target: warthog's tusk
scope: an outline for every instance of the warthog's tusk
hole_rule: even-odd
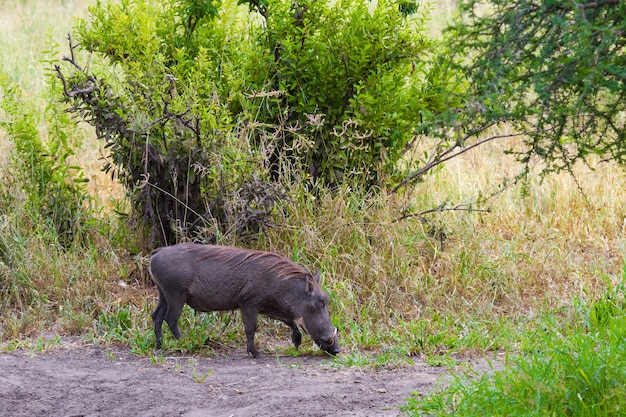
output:
[[[337,329],[335,326],[335,331],[334,331],[332,336],[330,338],[331,342],[333,343],[337,342]]]

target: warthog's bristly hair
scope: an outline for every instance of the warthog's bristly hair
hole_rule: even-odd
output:
[[[212,259],[219,259],[234,269],[250,265],[255,265],[274,270],[282,280],[297,279],[303,279],[311,273],[305,268],[288,259],[272,253],[252,250],[245,250],[233,247],[213,247],[212,251],[203,250],[203,247],[195,246],[188,249],[195,252],[197,261]]]

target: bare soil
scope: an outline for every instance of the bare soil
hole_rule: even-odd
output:
[[[135,355],[126,349],[96,346],[64,347],[47,353],[17,352],[0,354],[0,416],[34,416],[242,416],[399,416],[399,408],[414,391],[425,394],[431,391],[439,379],[447,373],[446,368],[432,367],[418,361],[411,365],[390,368],[370,369],[331,366],[328,359],[322,356],[265,356],[255,360],[242,351],[231,351],[219,357],[186,357],[167,355],[159,364],[149,358]],[[472,361],[471,366],[479,371],[490,369],[483,361]]]

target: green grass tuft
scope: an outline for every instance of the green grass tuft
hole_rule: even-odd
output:
[[[625,271],[623,281],[596,301],[589,304],[587,325],[573,328],[565,332],[562,326],[549,321],[542,329],[529,335],[528,339],[533,341],[532,349],[510,359],[504,370],[473,377],[457,376],[448,387],[425,398],[414,397],[409,399],[404,411],[410,415],[445,416],[453,415],[461,417],[482,415],[495,416],[617,416],[626,413],[626,388],[623,383],[626,377],[626,312],[624,298]],[[598,310],[602,311],[602,320],[597,320]]]

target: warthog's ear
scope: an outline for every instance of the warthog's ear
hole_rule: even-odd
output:
[[[306,282],[306,294],[309,295],[315,289],[315,285],[320,283],[320,272],[318,269],[315,274],[311,275],[307,275]]]

